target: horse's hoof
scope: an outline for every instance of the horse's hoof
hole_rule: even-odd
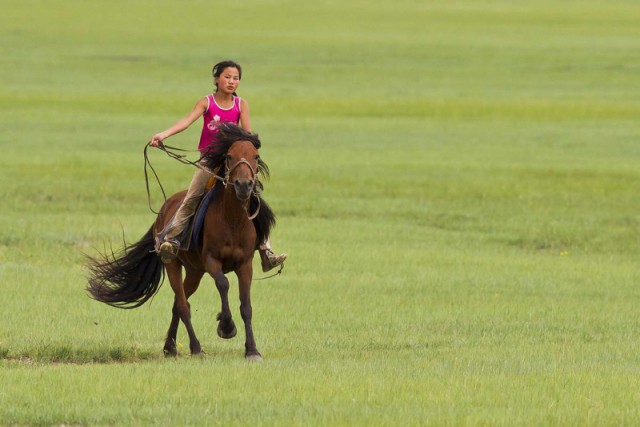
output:
[[[169,348],[165,347],[163,350],[164,355],[166,358],[175,357],[173,358],[177,357],[178,354],[176,348]]]
[[[260,354],[252,354],[254,355],[249,355],[245,356],[245,359],[250,362],[262,362],[263,360]]]
[[[234,324],[231,332],[227,333],[224,332],[219,324],[217,328],[217,333],[219,337],[225,339],[229,339],[234,338],[237,334],[237,329]]]
[[[201,354],[202,353],[202,349],[200,343],[196,341],[193,345],[190,346],[190,352],[192,356],[196,356]]]

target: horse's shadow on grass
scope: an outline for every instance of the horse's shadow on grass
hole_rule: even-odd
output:
[[[87,364],[121,364],[183,359],[202,360],[210,358],[227,358],[240,357],[238,351],[233,349],[217,349],[210,354],[206,353],[194,357],[190,356],[188,350],[183,353],[179,352],[178,357],[166,357],[161,351],[141,349],[136,347],[116,346],[92,346],[84,348],[61,344],[44,344],[38,347],[21,349],[14,351],[5,347],[0,347],[0,361],[30,364],[68,364],[72,365]]]

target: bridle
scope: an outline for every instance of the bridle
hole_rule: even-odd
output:
[[[226,157],[225,162],[226,172],[224,178],[222,178],[223,185],[226,187],[229,181],[232,171],[242,164],[246,164],[251,171],[252,175],[252,182],[254,187],[257,180],[257,170],[254,170],[253,166],[243,157],[231,167],[229,167],[229,157]],[[219,179],[221,177],[215,176]]]
[[[258,171],[243,157],[238,161],[231,167],[229,167],[229,157],[227,156],[225,160],[225,164],[226,170],[224,178],[222,178],[222,183],[226,189],[229,182],[230,176],[233,170],[245,163],[249,168],[251,172],[252,176],[251,180],[252,182],[252,189],[249,198],[253,195],[255,196],[258,202],[258,206],[255,212],[251,215],[248,210],[250,205],[249,203],[245,208],[249,220],[256,218],[260,210],[261,204],[259,195],[261,194],[257,191],[256,191],[258,179]],[[215,175],[218,180],[222,177]]]

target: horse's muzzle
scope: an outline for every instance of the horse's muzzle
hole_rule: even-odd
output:
[[[236,195],[238,199],[245,201],[249,199],[253,191],[254,181],[249,179],[236,179],[233,183]]]

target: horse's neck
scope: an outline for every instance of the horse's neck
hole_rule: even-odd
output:
[[[223,219],[231,226],[237,226],[244,225],[248,218],[246,206],[248,206],[248,202],[243,202],[236,197],[235,191],[231,185],[225,189],[221,198],[221,210]]]

